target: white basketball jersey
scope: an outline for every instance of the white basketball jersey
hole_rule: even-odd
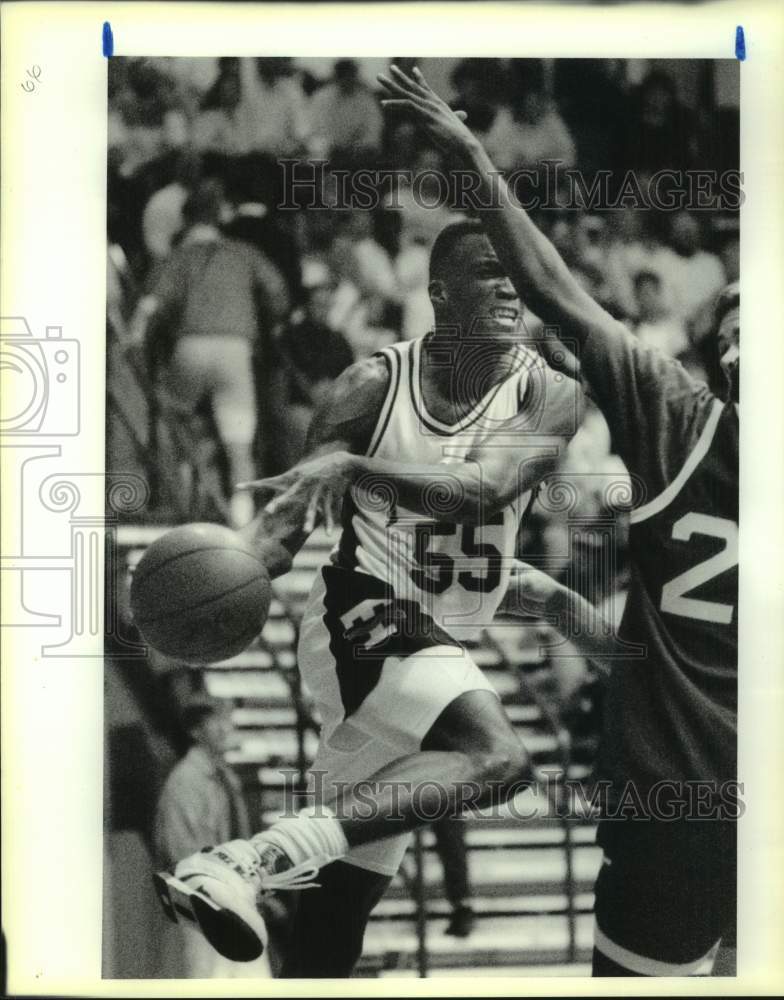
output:
[[[531,501],[530,490],[482,525],[439,520],[401,507],[396,501],[394,481],[373,476],[362,479],[344,497],[342,535],[332,558],[337,565],[370,575],[391,585],[398,599],[415,601],[440,627],[459,640],[475,637],[480,627],[490,624],[508,585],[520,522]],[[450,465],[463,463],[468,452],[503,422],[520,412],[532,371],[543,368],[541,357],[523,347],[510,362],[509,376],[492,386],[474,407],[454,425],[445,424],[427,412],[421,389],[422,339],[395,344],[380,352],[391,369],[389,386],[367,454],[403,463],[444,466],[446,476]],[[446,510],[444,492],[434,481],[429,499],[435,510]],[[510,461],[520,460],[521,451],[515,452],[515,440],[505,436]],[[481,377],[479,354],[476,376]]]

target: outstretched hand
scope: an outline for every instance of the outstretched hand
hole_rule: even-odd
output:
[[[430,86],[418,68],[414,67],[410,77],[392,63],[389,77],[380,73],[377,78],[386,96],[380,101],[384,110],[401,112],[426,131],[432,141],[446,153],[462,153],[467,151],[476,140],[465,124],[467,114],[462,111],[454,111]]]
[[[264,509],[265,514],[285,522],[298,524],[306,534],[310,534],[319,523],[323,522],[328,532],[332,532],[340,517],[343,495],[354,479],[352,457],[350,453],[341,451],[324,455],[302,462],[281,475],[237,484],[236,489],[276,494]]]
[[[546,573],[524,562],[517,562],[511,578],[509,589],[499,610],[512,614],[531,615],[546,618],[553,613],[556,596],[564,590],[563,586]]]

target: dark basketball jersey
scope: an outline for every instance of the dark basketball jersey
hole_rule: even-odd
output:
[[[632,781],[642,790],[659,781],[730,781],[736,774],[737,705],[738,493],[739,426],[735,405],[722,403],[678,363],[653,350],[640,347],[632,336],[621,336],[608,343],[590,337],[583,358],[583,372],[608,422],[614,447],[646,494],[631,515],[630,540],[632,580],[620,629],[621,638],[646,647],[643,658],[618,661],[613,668],[606,695],[604,732],[600,760],[601,777],[610,778],[616,791]]]

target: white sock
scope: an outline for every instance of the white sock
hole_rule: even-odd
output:
[[[255,835],[250,841],[260,854],[270,845],[276,846],[290,858],[293,867],[308,861],[319,867],[345,856],[350,848],[340,824],[331,811],[324,807],[310,807],[303,810],[295,817],[284,818],[276,823],[268,830]]]

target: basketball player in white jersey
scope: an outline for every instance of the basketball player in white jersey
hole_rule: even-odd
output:
[[[252,960],[264,945],[264,925],[254,905],[259,891],[299,887],[316,879],[319,889],[301,893],[284,977],[346,977],[360,955],[366,919],[400,865],[411,829],[462,807],[501,800],[532,775],[529,759],[496,694],[460,642],[491,622],[508,584],[519,526],[532,500],[532,489],[553,466],[581,421],[582,397],[576,382],[555,373],[525,345],[520,300],[479,223],[461,222],[444,229],[432,249],[429,287],[436,320],[435,330],[420,340],[396,344],[346,370],[313,420],[309,446],[312,457],[265,486],[282,491],[249,532],[274,576],[284,571],[319,515],[329,522],[342,499],[342,531],[331,560],[317,575],[301,627],[298,664],[322,717],[321,741],[312,772],[314,802],[332,809],[281,821],[248,842],[231,842],[183,860],[172,877],[157,880],[162,896],[196,919],[208,940],[227,957]]]

